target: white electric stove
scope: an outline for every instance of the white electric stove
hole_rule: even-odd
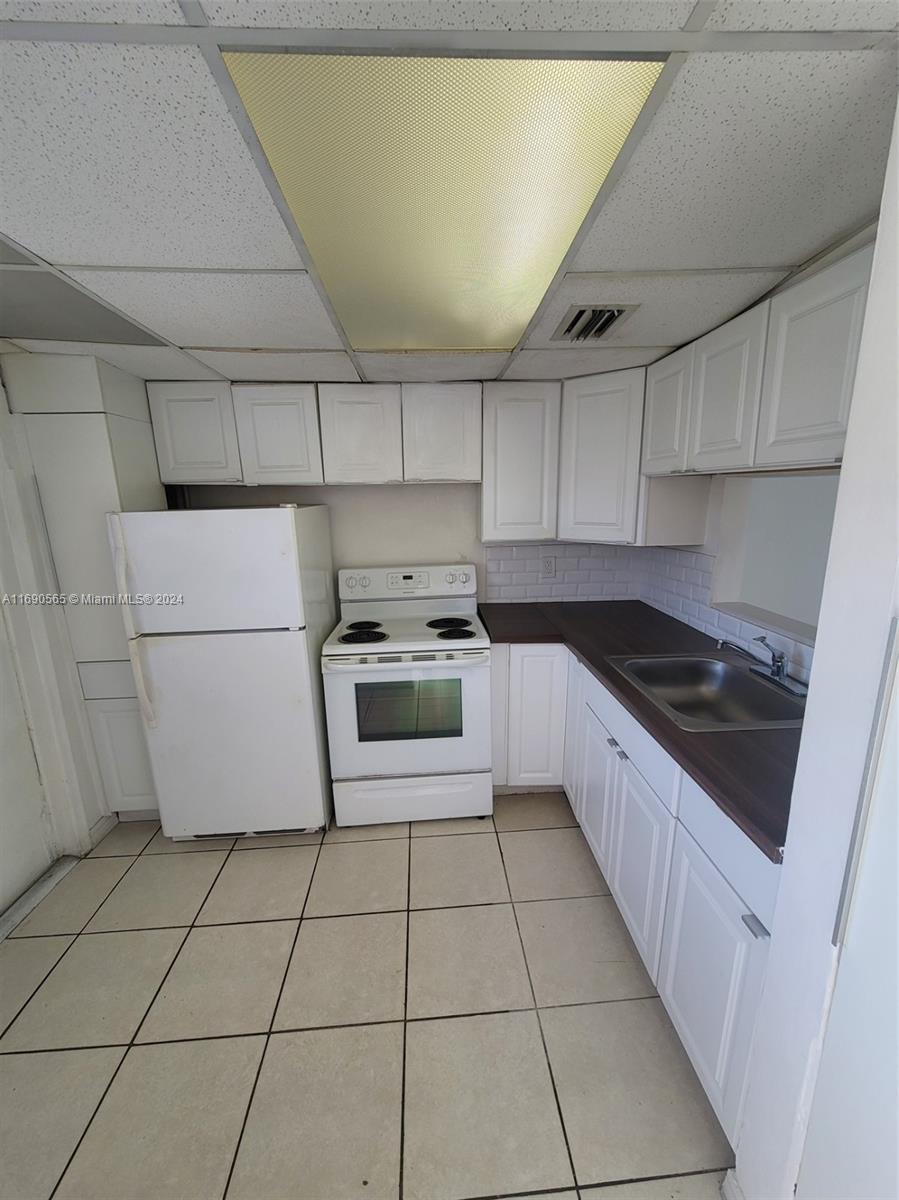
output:
[[[406,567],[344,569],[337,574],[341,621],[321,649],[336,822],[338,826],[490,814],[492,807],[490,704],[490,641],[477,613],[475,568],[471,563]]]

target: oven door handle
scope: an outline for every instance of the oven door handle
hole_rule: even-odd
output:
[[[416,661],[402,660],[384,662],[362,663],[357,662],[341,663],[328,658],[322,658],[322,672],[329,673],[362,674],[389,671],[401,671],[405,672],[435,668],[453,670],[461,668],[481,667],[489,665],[490,659],[489,649],[479,652],[473,652],[465,656],[454,659],[420,660]]]

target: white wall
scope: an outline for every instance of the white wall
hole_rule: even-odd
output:
[[[826,576],[770,950],[753,1051],[744,1121],[736,1149],[736,1181],[747,1200],[791,1200],[798,1175],[837,963],[831,940],[880,686],[891,621],[896,611],[896,565],[899,558],[899,452],[897,355],[897,280],[899,208],[897,131],[894,127]],[[841,1147],[848,1157],[860,1152],[843,1138]],[[868,986],[881,986],[875,975]]]

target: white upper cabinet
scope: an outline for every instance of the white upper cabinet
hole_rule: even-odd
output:
[[[390,483],[403,481],[403,466],[401,392],[399,384],[319,384],[319,400],[324,478],[326,483]]]
[[[484,387],[482,521],[481,540],[518,542],[556,538],[557,530],[557,497],[560,405],[561,384],[557,383],[487,382]]]
[[[640,368],[568,380],[564,385],[562,405],[558,534],[559,538],[585,542],[633,542],[635,538],[640,470],[640,442],[642,426],[645,371]]]
[[[423,383],[402,385],[402,407],[404,478],[408,481],[436,480],[451,481],[479,481],[481,477],[481,385],[477,383]]]
[[[765,301],[703,337],[694,344],[687,467],[699,471],[715,471],[751,467],[753,460],[767,326],[770,303]]]
[[[668,474],[686,469],[689,428],[689,410],[694,348],[692,343],[646,368],[646,397],[642,471],[645,475]]]
[[[234,385],[232,392],[244,482],[251,484],[306,484],[323,482],[321,447],[315,389],[314,384],[266,384],[262,385]]]
[[[864,248],[772,299],[755,462],[757,466],[839,461],[842,455],[853,386],[873,251],[873,247]]]
[[[169,483],[240,482],[242,475],[230,383],[222,382],[151,383],[147,385],[161,481]]]

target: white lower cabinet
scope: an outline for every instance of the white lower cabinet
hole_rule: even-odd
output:
[[[601,870],[606,874],[609,870],[618,769],[617,744],[590,708],[584,704],[583,714],[581,788],[577,816],[583,833]]]
[[[741,1116],[751,1042],[768,953],[768,934],[690,835],[680,826],[676,834],[658,983],[660,995],[727,1136],[733,1141]]]
[[[628,759],[620,760],[624,752],[615,750],[620,763],[615,791],[611,861],[606,877],[619,908],[651,979],[657,980],[665,903],[675,824],[675,819]]]
[[[568,672],[562,782],[563,789],[567,795],[575,816],[580,820],[579,813],[583,762],[581,750],[584,726],[583,701],[583,667],[574,656],[570,654]]]
[[[514,644],[510,646],[509,665],[508,738],[508,784],[526,786],[558,786],[562,784],[568,668],[570,653],[564,644]]]
[[[156,809],[158,805],[142,723],[138,699],[130,698],[86,700],[88,717],[98,758],[103,785],[110,811],[123,812]]]
[[[494,644],[491,648],[491,718],[493,782],[495,786],[505,786],[508,778],[508,709],[509,685],[509,664],[510,646],[506,644]]]

